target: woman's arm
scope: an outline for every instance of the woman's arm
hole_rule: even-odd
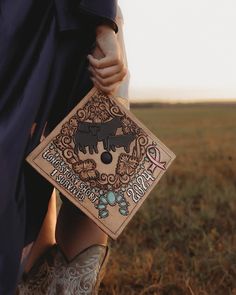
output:
[[[91,78],[95,86],[103,91],[107,93],[114,93],[124,78],[127,72],[122,55],[120,45],[117,36],[113,30],[109,26],[105,25],[97,26],[96,35],[96,47],[94,53],[89,55],[88,57],[90,65],[89,69],[91,74]]]
[[[111,93],[115,92],[121,82],[124,78],[127,71],[123,59],[120,46],[117,35],[118,27],[116,23],[117,9],[117,0],[100,0],[96,1],[86,0],[81,0],[79,7],[81,12],[93,18],[97,24],[96,33],[96,46],[94,52],[88,56],[90,65],[89,69],[91,74],[91,78],[95,86],[106,93]]]

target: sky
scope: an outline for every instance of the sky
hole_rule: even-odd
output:
[[[124,35],[129,67],[131,76],[130,85],[130,98],[134,100],[143,99],[178,102],[183,101],[216,100],[236,100],[236,0],[118,0],[124,16]]]

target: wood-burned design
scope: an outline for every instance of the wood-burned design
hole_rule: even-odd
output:
[[[100,95],[93,96],[90,101],[86,103],[83,109],[78,109],[76,113],[63,125],[60,133],[53,141],[55,147],[61,151],[74,171],[79,175],[81,180],[89,182],[92,188],[99,189],[99,197],[95,205],[98,210],[98,217],[105,218],[109,216],[109,206],[119,205],[119,213],[126,217],[129,213],[128,208],[130,204],[127,200],[120,186],[125,185],[130,182],[131,177],[138,168],[138,164],[143,157],[148,140],[146,135],[141,128],[136,125],[119,107],[111,102],[111,100],[100,93]],[[111,156],[110,151],[115,152],[122,147],[126,153],[122,153],[115,164],[116,168],[113,174],[100,173],[97,169],[97,165],[94,159],[90,158],[90,155],[99,153],[98,146],[99,141],[102,143],[102,153],[106,152]],[[84,160],[80,158],[81,152],[89,157]],[[132,142],[134,142],[133,149],[130,148]]]
[[[78,207],[90,216],[98,225],[112,237],[115,239],[141,205],[150,191],[170,164],[175,156],[127,110],[113,99],[94,89],[93,89],[57,127],[35,151],[28,157],[28,161]]]

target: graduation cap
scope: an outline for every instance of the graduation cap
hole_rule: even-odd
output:
[[[106,95],[94,87],[35,150],[27,157],[27,161],[43,176],[50,182],[66,197],[93,220],[98,226],[112,238],[116,239],[134,215],[175,158],[174,154],[126,108],[120,103],[119,99]]]

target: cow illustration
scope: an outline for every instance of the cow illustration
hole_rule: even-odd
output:
[[[90,148],[89,149],[89,153],[92,154],[93,152],[98,153],[97,145],[101,140],[103,143],[104,149],[107,149],[108,145],[108,137],[110,136],[114,136],[116,133],[118,128],[122,127],[122,125],[121,121],[117,116],[109,121],[102,123],[97,123],[83,122],[79,123],[79,125],[76,131],[73,139],[75,144],[75,153],[78,153],[79,150],[84,153],[86,153],[86,147]]]
[[[103,141],[104,150],[105,149],[107,149],[108,145],[108,138],[109,136],[113,136],[115,135],[118,128],[122,127],[122,125],[121,120],[117,117],[116,117],[111,120],[107,122],[103,123],[100,125],[100,129],[98,132],[98,141]]]
[[[97,135],[98,132],[100,128],[100,123],[83,122],[81,122],[78,127],[77,130],[77,132],[88,133],[88,134]]]
[[[107,150],[109,151],[111,150],[115,152],[117,147],[118,148],[123,147],[128,154],[130,151],[130,146],[131,142],[137,137],[133,134],[124,134],[126,135],[109,136],[108,139],[108,145]]]
[[[74,135],[75,148],[74,150],[77,155],[79,150],[85,154],[86,154],[86,147],[88,146],[90,155],[91,154],[93,154],[93,152],[98,153],[98,147],[97,149],[98,140],[96,135],[93,135],[89,133],[83,132],[76,132],[75,137]]]

